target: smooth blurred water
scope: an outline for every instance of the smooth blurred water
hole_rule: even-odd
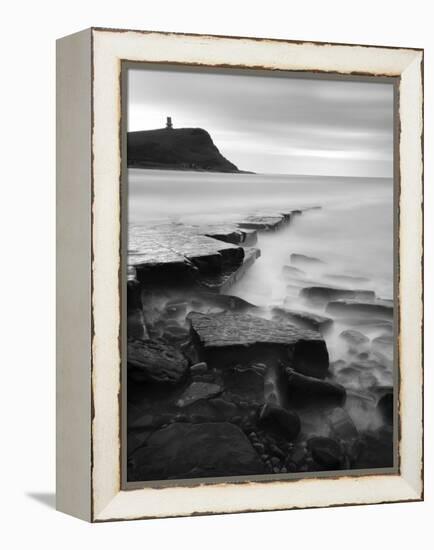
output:
[[[245,298],[249,294],[266,296],[265,300],[273,300],[273,295],[279,292],[278,277],[291,252],[317,256],[327,261],[331,272],[363,274],[369,277],[377,293],[382,297],[393,298],[393,179],[351,178],[250,174],[229,174],[197,172],[129,169],[129,222],[133,224],[168,219],[194,223],[236,220],[251,212],[277,211],[312,205],[322,206],[322,210],[308,212],[296,219],[288,228],[278,232],[260,235],[261,258],[238,287],[244,287]]]
[[[261,256],[241,280],[230,289],[230,293],[261,307],[271,315],[271,306],[283,306],[324,315],[324,306],[311,305],[299,297],[302,286],[323,285],[374,290],[379,298],[393,299],[393,179],[351,178],[246,174],[221,174],[180,171],[129,170],[129,225],[146,224],[169,220],[195,224],[241,220],[251,213],[285,212],[305,206],[321,206],[321,210],[310,210],[292,218],[290,223],[279,230],[259,233],[257,246],[261,251]],[[375,407],[381,387],[393,387],[393,362],[380,360],[368,344],[369,357],[377,362],[370,365],[362,364],[339,336],[343,330],[357,328],[371,340],[383,335],[383,329],[348,326],[336,318],[332,330],[325,335],[331,363],[331,378],[345,385],[348,395],[346,409],[360,430],[381,426],[383,422]],[[324,264],[309,269],[308,282],[289,281],[282,273],[283,265],[290,265],[290,253],[298,253],[322,259]],[[334,282],[326,277],[331,274],[342,274],[367,278],[360,283]],[[326,427],[321,416],[309,429],[321,434]],[[349,365],[357,367],[359,374],[347,381],[344,369]],[[363,347],[356,352],[367,351]]]

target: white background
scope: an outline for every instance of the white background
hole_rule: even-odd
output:
[[[334,548],[347,546],[352,550],[386,548],[430,548],[433,543],[433,373],[433,198],[432,179],[434,70],[433,19],[429,1],[342,0],[255,1],[217,0],[131,1],[37,0],[17,1],[2,4],[0,114],[1,163],[0,167],[2,263],[0,288],[2,320],[0,396],[1,440],[0,544],[5,548],[115,548],[135,546],[153,548],[203,548],[207,550],[227,548]],[[55,39],[90,26],[98,26],[370,44],[425,47],[426,239],[426,272],[425,429],[426,501],[422,503],[340,508],[90,525],[54,511],[55,425],[54,298],[55,225],[54,221],[55,175]]]

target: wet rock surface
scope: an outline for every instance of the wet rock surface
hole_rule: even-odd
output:
[[[207,362],[219,363],[221,367],[242,357],[244,360],[248,357],[259,360],[270,357],[285,359],[292,358],[295,369],[320,376],[324,376],[328,368],[328,355],[325,343],[319,333],[313,331],[298,329],[293,325],[280,323],[247,314],[231,314],[225,313],[208,315],[193,312],[188,315],[194,340],[198,346],[200,356]]]
[[[259,424],[266,427],[271,431],[281,435],[287,440],[290,441],[296,439],[300,432],[301,426],[300,420],[296,412],[284,408],[276,405],[265,404],[259,412]]]
[[[129,477],[131,481],[137,480],[186,479],[200,477],[209,477],[237,475],[255,475],[264,473],[264,466],[256,451],[240,428],[230,423],[205,423],[199,424],[175,423],[152,434],[147,440],[145,445],[134,452],[130,458],[130,470]]]
[[[289,208],[283,212],[266,211],[234,218],[229,222],[201,224],[167,223],[153,227],[139,226],[132,234],[129,257],[129,280],[127,289],[128,374],[127,433],[128,481],[138,481],[247,475],[282,474],[389,467],[393,465],[393,302],[376,298],[368,278],[356,274],[338,273],[327,258],[291,253],[290,265],[279,265],[278,272],[286,294],[269,306],[258,305],[255,299],[238,297],[236,290],[259,258],[262,239],[276,239],[274,231],[290,230],[305,208]]]
[[[345,299],[355,299],[365,301],[371,301],[375,299],[375,292],[367,290],[353,290],[320,286],[316,287],[309,287],[303,288],[300,294],[303,297],[314,302],[327,303],[334,300]]]
[[[285,368],[286,388],[289,403],[294,407],[299,408],[307,407],[342,406],[345,402],[346,396],[346,392],[344,387],[336,383],[315,378],[303,375],[295,371],[289,367]]]
[[[128,376],[138,382],[150,382],[174,384],[178,382],[185,376],[188,366],[187,360],[177,348],[163,341],[132,339],[128,343]]]

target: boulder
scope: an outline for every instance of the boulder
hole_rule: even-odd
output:
[[[393,319],[393,305],[374,302],[372,303],[360,302],[356,300],[339,300],[335,301],[329,302],[326,308],[326,312],[332,316],[342,318],[352,318],[356,315],[362,317],[374,319]]]
[[[223,389],[220,385],[212,383],[200,382],[192,382],[191,384],[184,392],[178,400],[176,404],[179,407],[186,407],[200,400],[204,399],[208,399],[216,396],[221,393]]]
[[[227,476],[256,475],[264,473],[264,465],[246,436],[238,426],[225,422],[195,424],[185,423],[175,423],[153,433],[148,439],[145,445],[132,454],[130,458],[131,467],[128,473],[128,481],[139,481],[196,478]]]
[[[191,324],[192,339],[197,348],[201,359],[220,368],[224,368],[235,363],[247,364],[259,361],[266,363],[280,359],[291,361],[295,369],[301,372],[322,378],[326,375],[328,368],[328,354],[325,342],[318,332],[298,328],[291,324],[272,321],[251,315],[228,312],[213,314],[204,314],[192,312],[187,317]]]
[[[316,463],[325,468],[331,470],[340,469],[344,458],[342,449],[339,443],[333,439],[325,437],[313,437],[308,440],[307,445]]]
[[[288,402],[291,406],[298,408],[311,407],[329,407],[336,406],[341,407],[345,403],[346,397],[346,391],[344,387],[333,382],[321,380],[301,374],[288,367],[283,370],[286,378],[286,386]]]
[[[289,441],[296,439],[300,432],[301,426],[300,419],[296,412],[286,409],[274,404],[266,403],[261,409],[259,415],[259,424],[267,430],[276,433]]]
[[[346,289],[321,286],[304,287],[300,292],[300,296],[314,303],[324,304],[331,301],[342,299],[356,299],[368,302],[375,299],[375,292],[367,290],[350,290]]]
[[[146,382],[176,384],[185,376],[188,368],[188,364],[187,360],[177,348],[161,340],[152,340],[130,339],[127,345],[128,376],[132,379],[138,382]]]

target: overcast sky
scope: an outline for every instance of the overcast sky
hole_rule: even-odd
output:
[[[171,116],[175,127],[200,127],[207,130],[222,154],[241,169],[262,173],[274,173],[377,177],[393,177],[393,88],[392,84],[305,79],[270,76],[258,76],[145,69],[129,69],[128,92],[128,127],[129,131],[159,128],[165,126],[166,116]]]

